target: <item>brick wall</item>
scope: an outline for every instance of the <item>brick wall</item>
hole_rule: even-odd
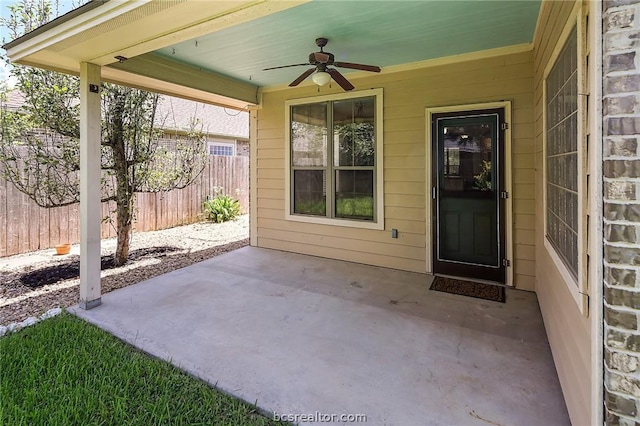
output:
[[[603,87],[604,207],[604,305],[605,411],[606,424],[636,425],[640,420],[640,330],[637,323],[640,310],[640,158],[638,147],[640,128],[640,0],[605,0],[603,4],[603,61],[604,83]]]

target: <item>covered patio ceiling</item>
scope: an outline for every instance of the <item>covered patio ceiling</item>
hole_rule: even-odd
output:
[[[420,65],[427,61],[475,52],[498,51],[505,49],[530,49],[540,7],[541,0],[379,1],[204,1],[186,0],[162,1],[137,0],[133,1],[94,1],[5,46],[11,59],[17,62],[77,74],[81,61],[102,65],[102,79],[183,97],[240,108],[259,102],[258,91],[284,87],[307,68],[301,66],[263,72],[264,68],[306,62],[309,53],[318,50],[313,40],[318,37],[326,37],[330,40],[325,50],[333,53],[338,61],[380,65],[385,73]],[[352,80],[368,73],[341,69]]]

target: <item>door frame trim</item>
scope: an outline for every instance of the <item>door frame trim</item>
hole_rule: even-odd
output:
[[[433,223],[432,174],[432,147],[433,143],[432,132],[432,118],[434,114],[479,110],[496,109],[500,108],[504,109],[504,121],[510,125],[504,132],[504,186],[509,195],[505,202],[505,243],[506,257],[512,263],[506,269],[506,285],[514,287],[514,272],[515,260],[513,256],[513,196],[512,173],[512,102],[507,100],[493,102],[433,107],[427,107],[425,115],[426,150],[426,180],[425,194],[426,202],[426,241],[426,273],[433,274]]]

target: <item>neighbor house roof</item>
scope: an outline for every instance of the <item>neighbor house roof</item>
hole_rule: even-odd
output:
[[[184,131],[192,130],[192,123],[194,118],[198,120],[195,129],[212,136],[220,136],[249,139],[249,116],[247,111],[240,111],[168,96],[161,96],[157,111],[156,124],[165,129]]]
[[[229,109],[221,107],[168,96],[161,95],[157,110],[155,124],[166,130],[188,131],[192,129],[192,123],[195,118],[198,122],[194,129],[210,136],[214,136],[244,139],[249,139],[249,119],[248,112]],[[18,110],[25,104],[25,97],[18,89],[7,92],[7,97],[3,102],[4,106],[11,110]]]
[[[6,98],[2,100],[3,106],[8,109],[14,111],[18,110],[24,105],[25,101],[24,95],[20,91],[16,90],[6,92]]]

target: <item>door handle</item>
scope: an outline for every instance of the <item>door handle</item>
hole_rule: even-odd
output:
[[[433,187],[432,188],[432,199],[434,199],[435,201],[437,194],[436,196],[437,192],[437,188],[435,186]]]

